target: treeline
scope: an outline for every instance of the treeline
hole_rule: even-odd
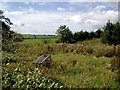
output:
[[[98,30],[94,32],[92,31],[93,32],[81,31],[73,33],[71,32],[73,31],[70,31],[69,27],[68,27],[65,25],[61,25],[57,30],[56,34],[58,35],[59,39],[58,43],[59,42],[66,43],[75,43],[79,41],[87,40],[95,38],[101,38],[101,42],[105,43],[106,44],[112,45],[116,45],[120,44],[120,23],[118,22],[114,23],[109,20],[106,24],[105,26],[100,29],[98,29]]]
[[[90,32],[84,31],[82,30],[78,32],[72,33],[72,31],[70,31],[69,27],[68,27],[65,25],[61,25],[58,29],[56,33],[58,35],[59,39],[58,43],[59,42],[66,43],[75,43],[79,41],[82,41],[91,39],[96,38],[100,38],[101,36],[102,30],[100,29],[96,30],[98,31],[92,32],[94,31]]]
[[[80,41],[87,40],[95,38],[100,38],[102,32],[99,28],[97,31],[93,32],[94,31],[90,32],[85,31],[75,32],[73,35],[73,41],[76,42]]]

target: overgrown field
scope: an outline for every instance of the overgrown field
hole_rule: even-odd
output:
[[[105,45],[101,43],[99,39],[95,39],[87,41],[81,42],[74,44],[68,44],[62,43],[56,44],[58,43],[28,43],[24,42],[16,43],[13,49],[12,53],[9,53],[3,52],[3,76],[2,87],[11,89],[16,88],[22,88],[24,89],[29,88],[27,89],[34,88],[38,89],[41,88],[64,88],[62,87],[71,88],[120,88],[120,83],[117,79],[118,72],[116,69],[112,70],[111,63],[112,60],[115,59],[115,53],[114,46]],[[32,63],[39,56],[46,52],[51,54],[51,60],[49,64],[41,65],[37,66]]]

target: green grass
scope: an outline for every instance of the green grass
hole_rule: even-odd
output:
[[[42,39],[51,39],[57,37],[53,35],[54,36],[50,35],[52,36],[48,35],[35,35],[23,34],[23,37],[26,39],[36,39],[34,38],[39,39],[37,38]]]
[[[46,40],[47,42],[48,43],[55,43],[58,39],[59,38],[55,36],[51,36],[37,35],[24,35],[23,33],[24,41],[24,42],[29,43],[45,43]]]
[[[58,38],[54,38],[50,39],[24,39],[24,42],[29,43],[44,43],[46,41],[49,43],[55,43],[57,39]]]

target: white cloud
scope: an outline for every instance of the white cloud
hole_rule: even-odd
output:
[[[12,21],[13,25],[17,27],[22,27],[27,26],[29,25],[25,25],[25,23],[20,22]]]
[[[111,21],[116,22],[118,18],[118,12],[113,10],[108,10],[108,11],[97,9],[98,10],[94,9],[92,11],[84,12],[51,12],[36,11],[32,8],[27,9],[23,11],[10,11],[12,12],[7,11],[5,12],[5,16],[9,17],[14,24],[15,25],[11,28],[17,32],[22,33],[45,34],[55,34],[56,31],[59,26],[64,24],[68,26],[74,32],[79,31],[83,29],[84,30],[91,31],[100,28],[104,26],[107,20],[113,20]],[[106,8],[103,6],[97,6],[100,8]]]
[[[34,9],[33,8],[29,8],[29,11],[34,11]]]
[[[41,2],[37,4],[44,6],[42,5],[45,5],[46,2]]]
[[[75,15],[70,18],[76,23],[80,23],[82,21],[82,17],[79,15]]]
[[[98,5],[97,4],[96,9],[103,9],[107,7],[103,5],[102,5]]]
[[[58,7],[57,10],[60,11],[65,11],[67,9],[60,7]]]
[[[82,20],[82,16],[80,15],[72,15],[70,16],[69,16],[65,18],[64,17],[64,21],[73,22],[77,24],[79,24]]]
[[[113,10],[103,11],[98,10],[100,11],[97,10],[97,12],[95,8],[94,10],[84,13],[77,13],[77,15],[74,15],[74,12],[72,17],[72,15],[68,15],[68,17],[64,19],[66,22],[70,22],[76,24],[78,24],[81,29],[84,29],[90,31],[96,29],[101,28],[105,25],[106,21],[110,20],[114,22],[116,22],[118,18],[118,12]]]
[[[85,23],[88,24],[96,24],[98,22],[96,20],[88,19],[90,20],[86,20]]]
[[[23,14],[23,12],[17,11],[13,11],[8,14],[13,15],[19,15]]]
[[[26,4],[29,4],[29,2],[27,1],[23,2]]]
[[[21,14],[17,14],[16,16],[16,11],[13,12],[12,10],[12,12],[6,11],[5,16],[9,17],[13,23],[14,25],[13,24],[12,29],[16,31],[16,32],[23,33],[31,33],[38,34],[36,33],[43,34],[53,34],[55,33],[57,28],[60,24],[60,23],[63,24],[60,22],[64,22],[62,21],[61,21],[63,17],[62,18],[62,14],[45,12],[35,12],[33,9],[32,11],[28,9],[29,10],[23,11],[18,11],[22,13]]]
[[[34,4],[36,2],[32,1],[24,1],[25,4]]]

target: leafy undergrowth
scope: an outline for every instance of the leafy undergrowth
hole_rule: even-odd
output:
[[[115,57],[114,47],[112,46],[105,45],[101,44],[97,45],[98,44],[87,44],[89,45],[81,44],[67,44],[63,43],[59,44],[55,44],[55,43],[51,44],[27,43],[22,42],[20,43],[16,43],[15,49],[12,53],[3,52],[3,66],[2,64],[3,68],[2,86],[3,88],[12,89],[19,88],[26,89],[30,89],[36,88],[34,89],[45,88],[61,88],[65,87],[70,88],[98,88],[120,88],[119,82],[118,82],[116,76],[117,78],[116,71],[111,71],[111,62]],[[31,63],[37,59],[37,57],[41,55],[46,52],[51,53],[51,59],[50,64],[41,66],[37,66]]]
[[[44,74],[43,76],[42,71],[33,64],[32,63],[31,61],[18,61],[20,62],[16,61],[18,62],[13,62],[5,64],[3,64],[2,80],[2,88],[5,89],[11,90],[16,89],[34,89],[49,88],[63,88],[63,85],[61,83],[50,78],[44,77]]]

